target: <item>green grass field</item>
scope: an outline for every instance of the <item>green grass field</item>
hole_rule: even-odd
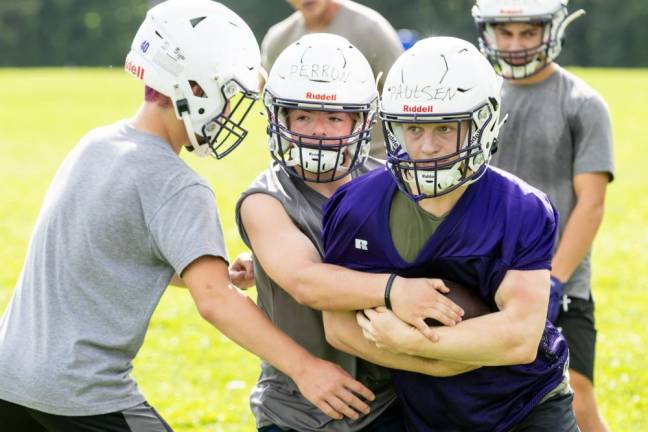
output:
[[[599,338],[596,372],[598,401],[613,431],[648,431],[648,361],[644,358],[648,339],[648,171],[640,165],[648,161],[648,133],[640,126],[647,120],[648,70],[572,69],[602,94],[609,104],[613,116],[617,177],[609,189],[605,219],[594,248],[594,280]],[[51,177],[66,154],[87,130],[131,115],[140,104],[142,91],[139,84],[118,69],[0,69],[0,245],[0,312],[5,310],[21,269],[32,227]],[[164,296],[153,318],[146,341],[135,363],[135,375],[144,394],[178,432],[201,431],[251,431],[254,427],[247,400],[249,391],[258,374],[258,360],[235,345],[199,318],[187,292],[172,287]],[[269,162],[263,120],[259,107],[252,115],[255,123],[249,139],[225,161],[200,160],[188,154],[185,159],[211,182],[216,192],[231,257],[244,249],[234,224],[233,209],[238,195]]]

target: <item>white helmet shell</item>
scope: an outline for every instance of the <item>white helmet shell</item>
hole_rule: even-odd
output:
[[[268,130],[270,150],[274,159],[286,167],[289,173],[300,175],[304,180],[321,182],[337,180],[363,164],[369,154],[370,131],[378,109],[378,93],[372,69],[362,53],[343,37],[325,33],[313,33],[304,36],[286,48],[279,56],[270,71],[263,99],[268,114],[269,124]],[[294,109],[356,113],[358,117],[350,134],[336,137],[318,137],[318,144],[313,144],[313,137],[304,137],[289,130],[286,120],[285,109]],[[316,179],[304,175],[303,171],[317,174]],[[302,170],[293,170],[294,166],[299,166]]]
[[[209,0],[167,0],[149,10],[134,39],[125,63],[125,69],[148,86],[171,99],[178,118],[183,120],[195,154],[202,156],[209,154],[219,158],[224,156],[242,141],[247,131],[240,126],[256,97],[260,59],[258,43],[248,25],[236,14],[222,4]],[[195,95],[191,88],[198,84],[202,90],[202,94]]]
[[[558,57],[563,46],[565,30],[570,23],[585,13],[581,8],[570,15],[567,10],[568,0],[478,0],[471,11],[479,32],[479,41],[481,50],[488,58],[497,72],[507,79],[522,79],[537,73]],[[529,50],[513,51],[504,51],[498,48],[495,34],[494,25],[504,23],[537,23],[543,26],[542,44]],[[512,56],[525,58],[525,62],[521,65],[515,65],[508,61]]]
[[[431,37],[420,41],[398,58],[388,73],[383,90],[380,113],[387,142],[388,166],[402,190],[415,200],[442,195],[480,177],[489,161],[497,140],[499,129],[501,79],[483,55],[470,43],[457,38],[447,37]],[[457,152],[434,159],[414,160],[407,152],[403,130],[404,124],[423,123],[455,122],[470,125],[464,142],[457,142]]]

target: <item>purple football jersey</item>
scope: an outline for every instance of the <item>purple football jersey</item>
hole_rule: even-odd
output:
[[[325,207],[323,238],[326,262],[341,265],[361,271],[394,273],[406,277],[432,277],[452,280],[473,289],[485,303],[495,308],[495,293],[508,270],[550,269],[559,216],[545,195],[509,173],[489,167],[479,181],[469,186],[457,203],[436,230],[413,262],[408,263],[400,257],[391,239],[389,224],[390,204],[398,185],[387,170],[378,169],[349,183],[338,190]],[[543,397],[563,380],[568,355],[566,341],[557,329],[547,321],[535,362],[525,365],[486,367],[452,377],[440,378],[397,370],[392,370],[392,378],[400,398],[409,431],[506,431],[524,418]]]

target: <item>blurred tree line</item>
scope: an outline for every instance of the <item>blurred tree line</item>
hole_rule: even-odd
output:
[[[0,66],[42,66],[83,65],[94,66],[121,65],[132,38],[147,9],[157,0],[0,0]],[[648,25],[648,0],[571,0],[569,9],[585,8],[588,14],[573,23],[567,31],[567,42],[559,61],[564,65],[648,67]],[[434,35],[453,35],[475,42],[477,34],[470,13],[474,0],[356,0],[377,10],[390,21],[396,29],[407,28],[417,31],[422,37]],[[250,25],[260,42],[268,27],[293,12],[285,0],[220,0],[241,15]]]

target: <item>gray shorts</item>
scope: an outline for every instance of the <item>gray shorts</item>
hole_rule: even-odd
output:
[[[29,408],[6,401],[0,399],[0,425],[8,431],[35,432],[70,431],[78,432],[85,431],[120,432],[173,432],[171,428],[162,418],[155,409],[145,402],[134,407],[121,411],[91,416],[60,416],[46,413]]]

